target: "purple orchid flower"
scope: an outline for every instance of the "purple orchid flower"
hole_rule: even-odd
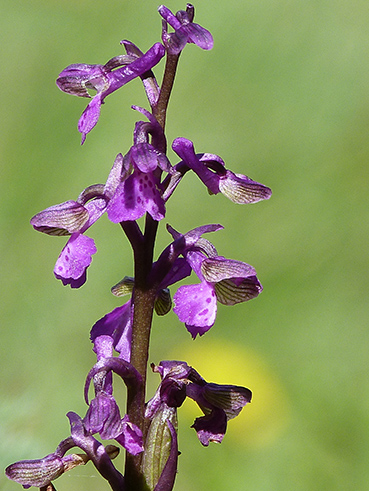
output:
[[[100,184],[87,187],[75,201],[71,200],[48,208],[35,215],[30,221],[35,230],[54,236],[71,236],[58,258],[54,268],[54,276],[63,282],[63,285],[69,285],[73,288],[80,288],[87,280],[87,269],[91,263],[93,254],[97,252],[94,240],[84,234],[104,213],[108,203],[115,191],[119,181],[123,157],[118,153],[105,185]]]
[[[72,64],[64,69],[59,75],[56,82],[58,87],[63,91],[76,96],[92,98],[87,89],[91,88],[97,91],[95,95],[82,114],[79,120],[78,129],[82,136],[82,144],[84,143],[87,134],[94,128],[99,118],[101,105],[107,96],[135,78],[143,76],[153,68],[161,59],[165,53],[165,49],[161,43],[155,43],[144,55],[137,57],[140,53],[139,48],[127,50],[128,54],[120,57],[116,57],[110,60],[104,65]],[[128,46],[133,44],[125,42]]]
[[[100,375],[94,380],[96,397],[92,400],[84,421],[89,430],[93,433],[99,432],[103,439],[113,438],[134,454],[141,452],[142,442],[142,434],[138,428],[130,424],[126,417],[120,418],[119,408],[113,396],[113,385],[112,370],[105,370],[102,379]],[[104,367],[104,363],[113,358],[113,347],[119,354],[119,358],[128,363],[131,355],[132,318],[131,299],[126,304],[115,309],[94,324],[90,334],[91,340],[94,344],[94,348],[99,366]],[[85,398],[88,405],[87,389],[92,376],[88,376],[88,384],[85,393]]]
[[[211,441],[220,443],[226,431],[228,421],[237,416],[245,405],[251,401],[252,395],[251,391],[243,387],[230,385],[220,385],[206,382],[195,370],[184,362],[176,361],[163,361],[157,366],[152,366],[153,371],[160,374],[162,381],[153,398],[148,402],[145,414],[146,418],[153,419],[156,413],[166,406],[170,408],[176,408],[181,406],[186,397],[193,399],[205,414],[201,417],[196,419],[193,426],[202,445],[208,446]]]
[[[114,223],[136,220],[148,212],[154,220],[159,221],[165,217],[165,207],[160,188],[160,181],[161,171],[170,172],[172,167],[164,152],[156,148],[165,148],[165,140],[162,129],[154,117],[147,111],[136,106],[131,106],[135,109],[140,111],[148,117],[149,123],[137,122],[134,134],[134,144],[123,158],[121,162],[120,181],[112,198],[109,203],[107,210],[109,219]],[[153,141],[154,145],[148,142],[149,133],[153,133]]]
[[[159,6],[158,10],[163,19],[162,40],[169,54],[179,54],[183,49],[187,43],[193,43],[203,49],[208,50],[212,49],[213,45],[213,38],[210,32],[199,25],[193,22],[194,14],[194,6],[188,3],[186,11],[178,11],[175,16],[168,8],[163,5]],[[174,29],[174,33],[169,34],[167,31],[167,23]]]
[[[214,246],[204,238],[196,241],[193,246],[185,248],[183,254],[187,262],[202,282],[192,285],[186,285],[179,287],[173,298],[175,303],[173,310],[178,316],[180,321],[185,323],[186,327],[194,339],[198,335],[202,335],[214,325],[217,311],[217,301],[225,305],[232,305],[255,298],[262,290],[262,286],[257,278],[255,268],[241,261],[231,260],[218,255]],[[183,236],[171,227],[167,227],[174,239],[178,240],[182,237],[186,240],[187,233]]]
[[[207,153],[201,154],[195,154],[193,142],[184,138],[176,138],[172,144],[172,148],[182,160],[173,170],[183,174],[190,169],[194,171],[212,194],[222,193],[232,201],[239,204],[255,203],[261,200],[269,199],[272,193],[271,189],[264,185],[257,182],[242,174],[236,174],[231,171],[226,169],[224,162],[219,156]],[[177,178],[176,185],[180,182]],[[171,193],[175,189],[171,189]]]
[[[121,418],[119,408],[112,394],[113,390],[112,379],[112,372],[117,373],[127,385],[140,385],[142,381],[140,376],[135,368],[123,359],[110,356],[100,358],[100,359],[88,374],[85,385],[85,399],[89,407],[83,422],[84,427],[89,434],[99,433],[102,439],[108,440],[113,438],[124,447],[129,453],[136,455],[143,451],[143,442],[141,430],[135,425],[130,422],[127,415]],[[95,397],[89,404],[88,393],[89,386],[92,379],[94,380]]]
[[[54,275],[63,282],[64,286],[69,284],[72,288],[78,288],[85,283],[87,275],[87,269],[91,263],[93,254],[95,254],[97,250],[93,239],[84,235],[84,232],[88,230],[105,211],[107,203],[107,199],[104,194],[102,185],[96,185],[85,189],[76,201],[69,201],[56,205],[50,207],[35,215],[30,222],[36,230],[47,234],[60,236],[71,235],[71,236],[58,258],[54,268]]]

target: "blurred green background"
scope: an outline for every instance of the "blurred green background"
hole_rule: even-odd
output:
[[[368,284],[368,252],[369,64],[368,3],[363,0],[228,0],[198,0],[195,20],[211,31],[216,43],[210,53],[191,45],[182,54],[168,115],[167,133],[169,142],[179,135],[194,140],[196,151],[220,154],[232,171],[243,173],[273,188],[272,199],[252,206],[236,206],[222,196],[209,196],[197,177],[188,174],[168,204],[166,221],[182,232],[205,223],[222,223],[226,229],[209,237],[222,255],[253,264],[265,289],[259,299],[232,307],[219,306],[215,327],[194,342],[173,313],[154,322],[150,360],[184,359],[210,381],[245,385],[253,391],[253,401],[230,426],[222,444],[202,448],[190,426],[200,411],[189,401],[179,410],[180,455],[176,491],[194,491],[231,489],[260,491],[367,490],[369,481]],[[161,24],[155,1],[106,0],[92,3],[85,0],[1,0],[1,206],[1,305],[0,468],[23,458],[38,458],[52,452],[69,431],[66,413],[72,409],[82,415],[86,409],[82,396],[85,375],[95,361],[88,336],[92,323],[121,303],[110,294],[110,287],[133,270],[131,252],[120,229],[102,218],[90,231],[99,249],[88,272],[89,282],[75,292],[54,279],[52,269],[65,240],[35,233],[29,223],[31,216],[50,205],[76,198],[84,187],[105,180],[116,154],[130,149],[133,125],[140,116],[129,108],[132,103],[148,107],[139,79],[107,98],[99,123],[81,148],[77,121],[87,101],[61,93],[54,83],[59,72],[70,63],[102,63],[124,51],[118,41],[128,38],[145,51],[160,38]],[[109,489],[90,465],[72,471],[55,482],[58,491],[93,491]],[[0,490],[12,491],[22,488],[1,475]],[[162,225],[158,240],[157,254],[170,240]],[[165,4],[176,12],[186,4],[170,0]],[[150,375],[150,397],[159,377]],[[163,61],[154,71],[160,80]],[[118,396],[123,405],[124,391],[117,387]]]

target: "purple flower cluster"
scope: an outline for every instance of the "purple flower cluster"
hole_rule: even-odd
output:
[[[125,156],[118,154],[105,184],[88,186],[75,201],[68,201],[45,209],[31,219],[31,223],[35,229],[50,235],[72,235],[55,263],[54,274],[65,285],[69,284],[73,288],[78,288],[86,282],[86,272],[92,261],[92,255],[96,253],[95,241],[83,234],[107,211],[109,220],[114,223],[131,222],[140,218],[147,212],[156,222],[165,218],[165,204],[186,172],[192,169],[213,194],[220,192],[233,201],[239,203],[253,203],[271,197],[271,189],[247,177],[225,169],[223,160],[219,156],[211,154],[195,154],[192,142],[183,138],[177,138],[173,143],[173,148],[183,160],[172,167],[166,155],[148,141],[149,133],[156,135],[159,147],[163,144],[164,138],[163,132],[154,117],[141,108],[133,107],[150,118],[149,124],[142,121],[135,124],[134,143]],[[223,277],[214,276],[214,282],[232,278],[226,271],[229,264],[229,272],[239,278],[254,278],[253,283],[255,287],[251,288],[252,280],[247,282],[250,287],[244,300],[255,297],[262,289],[256,278],[256,273],[251,266],[242,267],[236,262],[226,262],[223,257],[222,264]],[[185,253],[187,261],[203,283],[209,275],[200,271],[209,269],[209,260],[202,265],[206,250],[191,254],[187,251],[179,251]],[[212,259],[211,264],[220,264],[220,260]],[[237,263],[242,270],[233,271]],[[216,257],[216,251],[212,246],[211,254]],[[242,302],[234,297],[233,303]],[[228,304],[233,304],[230,298]],[[207,283],[212,282],[209,278]]]
[[[171,146],[180,160],[172,165],[166,154],[167,145],[162,116],[166,109],[168,88],[159,87],[152,70],[164,55],[177,63],[179,55],[188,42],[207,50],[214,46],[210,32],[193,22],[194,8],[189,3],[186,10],[173,13],[163,5],[158,8],[162,19],[162,43],[156,43],[144,54],[133,43],[122,41],[127,53],[113,58],[104,65],[72,64],[62,71],[57,80],[58,88],[70,94],[91,98],[78,123],[83,143],[99,119],[101,106],[105,98],[135,78],[141,77],[152,112],[137,106],[131,107],[146,117],[135,124],[132,145],[125,154],[118,153],[105,183],[88,186],[77,198],[47,208],[30,219],[34,229],[49,235],[69,237],[56,262],[54,269],[55,277],[73,288],[79,288],[86,282],[88,269],[97,250],[94,240],[86,234],[95,222],[106,213],[110,222],[120,225],[130,241],[135,257],[135,278],[126,277],[111,289],[115,296],[129,295],[128,301],[100,319],[93,325],[90,335],[97,361],[87,376],[85,387],[85,400],[88,408],[84,418],[69,411],[70,436],[61,442],[54,453],[38,460],[16,462],[6,469],[6,475],[26,487],[35,486],[48,491],[55,489],[51,482],[68,470],[91,460],[114,491],[125,490],[125,479],[112,462],[120,448],[109,445],[105,447],[94,437],[98,435],[103,440],[113,440],[141,463],[138,468],[150,490],[169,491],[173,488],[178,458],[177,429],[177,410],[188,396],[196,402],[204,414],[195,420],[193,426],[202,445],[222,441],[229,420],[235,417],[251,399],[251,391],[243,387],[207,383],[187,362],[165,361],[151,367],[161,375],[161,382],[155,394],[145,407],[141,404],[143,420],[140,425],[135,412],[122,415],[113,391],[113,372],[126,384],[129,401],[144,392],[146,368],[139,370],[132,361],[138,358],[137,334],[143,323],[150,323],[153,310],[160,316],[172,311],[172,301],[169,288],[195,272],[197,283],[179,285],[173,297],[173,310],[193,338],[204,335],[215,323],[218,303],[229,306],[257,297],[262,290],[255,269],[247,263],[221,256],[211,242],[202,235],[224,228],[218,224],[203,225],[181,234],[168,224],[171,241],[155,261],[152,257],[155,234],[159,222],[165,217],[167,202],[187,172],[194,172],[212,195],[220,193],[235,203],[247,204],[269,199],[272,191],[263,184],[227,169],[223,160],[215,154],[195,152],[193,143],[185,138],[176,138]],[[138,291],[150,302],[149,320],[141,317]],[[136,220],[146,216],[145,231],[141,230]],[[78,447],[85,453],[66,455],[67,450]],[[90,401],[88,393],[92,382],[95,396]],[[92,98],[90,88],[97,92]],[[168,33],[168,24],[174,31]]]

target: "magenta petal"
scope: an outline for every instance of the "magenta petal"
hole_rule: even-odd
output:
[[[185,138],[179,137],[174,140],[172,144],[172,148],[183,161],[194,171],[209,190],[214,194],[219,193],[219,176],[215,173],[210,170],[206,167],[205,163],[201,162],[198,157],[195,153],[194,147],[192,141]]]
[[[97,340],[104,336],[110,337],[113,341],[113,345],[116,351],[120,353],[120,358],[126,361],[130,362],[131,348],[132,325],[131,312],[131,301],[129,301],[122,306],[118,307],[106,315],[95,323],[91,330],[90,337],[91,340],[94,344],[96,353],[99,354],[98,350],[100,341]]]
[[[107,210],[108,216],[112,222],[117,223],[124,221],[133,221],[143,216],[147,212],[151,215],[153,219],[159,221],[165,217],[165,208],[164,203],[160,194],[156,188],[156,184],[152,174],[135,171],[131,176],[119,185],[114,196],[109,203]]]
[[[213,38],[210,32],[199,25],[194,23],[190,23],[181,26],[180,30],[184,32],[188,37],[188,42],[194,43],[201,48],[205,50],[209,50],[213,48]]]
[[[73,95],[84,97],[91,97],[86,87],[91,87],[97,90],[106,84],[106,74],[103,67],[100,65],[78,64],[72,64],[65,68],[59,75],[56,81],[56,83],[60,90]]]
[[[162,5],[161,4],[158,8],[159,15],[160,14],[174,29],[178,29],[181,27],[181,23],[177,18],[166,6]]]
[[[54,268],[54,273],[57,278],[62,280],[64,284],[68,284],[74,280],[78,280],[84,276],[87,268],[91,263],[92,259],[92,255],[96,253],[97,251],[94,240],[81,234],[73,234],[63,249],[59,256]],[[82,286],[83,283],[79,285]]]
[[[227,420],[226,413],[222,409],[214,408],[208,415],[197,418],[192,426],[196,431],[199,439],[203,446],[208,446],[210,442],[214,442],[221,443],[227,428]]]
[[[116,441],[122,445],[127,451],[133,455],[136,455],[140,453],[144,450],[143,445],[142,431],[135,425],[129,421],[128,414],[121,420],[121,429],[123,430],[119,436],[115,437]]]
[[[206,258],[202,252],[201,251],[193,250],[189,250],[186,255],[186,259],[191,268],[196,274],[201,281],[205,280],[203,274],[201,270],[201,266],[203,262]],[[207,281],[209,282],[208,278]]]
[[[169,272],[162,281],[159,288],[165,288],[177,282],[190,275],[192,271],[191,267],[188,263],[185,258],[177,258],[174,262]]]
[[[113,396],[100,392],[90,403],[89,408],[83,421],[86,428],[91,434],[100,433],[101,438],[106,439],[111,439],[120,433],[121,420],[118,406]]]
[[[102,439],[107,440],[114,439],[124,447],[129,452],[134,455],[143,451],[142,432],[138,427],[130,422],[127,415],[121,420],[119,408],[113,396],[100,392],[91,402],[86,415],[83,421],[86,428],[91,434],[99,433]]]
[[[61,457],[55,454],[50,454],[43,458],[35,460],[25,460],[17,462],[9,466],[5,469],[5,473],[8,478],[22,485],[25,490],[32,486],[44,489],[49,488],[51,481],[61,476],[65,471],[63,460]]]
[[[108,358],[113,356],[113,340],[111,336],[102,334],[97,336],[93,339],[94,345],[94,350],[97,356],[97,361],[99,361],[104,358]]]
[[[104,198],[95,198],[85,204],[85,207],[88,212],[89,217],[88,221],[80,231],[82,234],[95,223],[104,213],[106,209],[107,204],[107,200]]]
[[[173,309],[178,316],[180,321],[185,323],[187,328],[195,339],[197,334],[202,334],[212,327],[215,321],[217,309],[217,305],[215,292],[213,286],[203,282],[195,285],[185,285],[180,287],[174,296],[175,307]]]
[[[159,152],[155,150],[153,146],[147,143],[137,143],[131,147],[130,154],[131,160],[135,167],[139,169],[140,171],[145,173],[154,171],[158,165],[158,158]]]
[[[163,29],[162,34],[162,39],[165,46],[169,54],[177,55],[183,50],[186,45],[188,40],[188,36],[185,31],[184,32],[181,28],[171,33],[169,35],[165,29]]]
[[[74,280],[70,278],[66,279],[56,274],[55,275],[56,278],[62,281],[63,285],[65,286],[69,285],[72,289],[77,289],[84,285],[84,284],[87,280],[87,268],[82,275],[81,277],[76,280]]]
[[[177,239],[181,237],[185,237],[186,243],[187,248],[194,246],[199,238],[205,233],[208,233],[220,230],[224,228],[221,224],[209,224],[203,226],[197,227],[191,230],[183,235],[175,230],[175,229],[168,224],[167,227],[168,232],[172,235],[173,239]]]
[[[78,130],[82,135],[82,139],[81,144],[83,144],[86,138],[86,136],[94,127],[97,123],[100,115],[100,110],[102,101],[101,100],[101,94],[97,93],[91,101],[83,112],[79,120],[78,125]]]
[[[188,331],[191,335],[194,340],[197,336],[197,335],[201,336],[207,332],[213,326],[208,326],[198,327],[200,326],[186,324],[186,327]]]
[[[123,40],[119,42],[121,43],[119,44],[124,45],[124,46],[128,55],[138,58],[143,56],[143,52],[133,43],[127,40]]]
[[[123,168],[123,157],[120,152],[116,157],[113,165],[106,182],[104,189],[104,193],[109,199],[113,196],[116,189],[120,182]]]
[[[226,174],[219,177],[219,191],[232,201],[238,204],[256,203],[257,202],[271,197],[272,193],[271,189],[264,185],[253,180],[246,176],[239,174],[235,174],[227,169]]]

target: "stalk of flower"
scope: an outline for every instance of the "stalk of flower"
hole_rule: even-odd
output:
[[[186,173],[193,171],[211,194],[221,193],[237,204],[253,203],[270,198],[272,190],[246,176],[229,171],[220,157],[209,153],[196,154],[192,141],[182,137],[174,139],[172,148],[182,161],[172,166],[167,156],[167,145],[165,132],[166,114],[180,55],[187,44],[194,44],[205,50],[213,48],[213,38],[209,31],[194,22],[194,6],[187,4],[186,10],[174,14],[162,4],[158,9],[162,19],[162,43],[155,43],[145,54],[130,41],[122,41],[127,54],[113,57],[105,65],[73,64],[63,70],[57,80],[58,87],[69,94],[92,99],[79,119],[78,128],[84,141],[99,119],[101,105],[107,97],[135,78],[141,78],[152,112],[135,105],[131,107],[145,117],[145,121],[137,121],[133,133],[133,143],[125,154],[118,153],[105,184],[92,185],[84,189],[77,199],[49,207],[34,216],[30,222],[36,230],[52,236],[70,236],[57,260],[54,270],[55,277],[73,288],[80,288],[87,281],[87,270],[97,249],[94,240],[85,234],[105,213],[111,223],[120,225],[132,248],[134,259],[134,277],[125,277],[111,288],[116,297],[128,295],[127,301],[102,317],[91,327],[90,338],[97,361],[87,376],[84,393],[87,409],[84,418],[71,411],[67,413],[70,425],[70,435],[59,444],[55,452],[41,459],[16,462],[6,469],[6,476],[27,488],[34,485],[44,491],[56,490],[52,482],[74,467],[91,461],[113,491],[171,491],[174,485],[178,461],[178,410],[188,396],[197,403],[204,415],[195,419],[193,426],[202,445],[223,440],[228,424],[251,400],[251,391],[244,387],[209,383],[184,361],[164,361],[150,366],[162,379],[153,397],[146,403],[146,376],[153,315],[168,315],[172,309],[194,339],[205,334],[215,323],[218,303],[229,306],[255,298],[263,291],[254,268],[245,262],[226,258],[218,254],[214,245],[202,235],[223,229],[219,224],[200,225],[183,234],[167,225],[172,240],[155,261],[154,248],[159,223],[165,218],[168,201]],[[127,389],[127,409],[122,411],[115,397],[113,372],[122,379]],[[127,452],[124,473],[117,469],[112,461],[120,447],[101,444],[100,440],[113,440]],[[193,273],[199,278],[199,283],[179,286],[171,301],[170,288]],[[165,54],[166,62],[161,87],[157,83],[153,70]],[[72,447],[77,447],[84,453],[66,454]],[[94,397],[88,397],[91,383],[94,389]],[[144,217],[143,228],[137,222]],[[92,98],[90,88],[97,92]]]

